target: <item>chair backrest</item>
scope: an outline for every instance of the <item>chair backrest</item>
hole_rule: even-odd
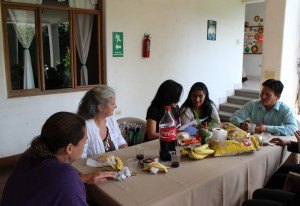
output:
[[[127,141],[128,145],[133,145],[131,141],[130,140],[129,135],[128,128],[140,128],[141,141],[142,143],[146,132],[146,121],[138,118],[130,117],[125,117],[117,120],[118,125],[121,131],[121,133],[125,140]]]

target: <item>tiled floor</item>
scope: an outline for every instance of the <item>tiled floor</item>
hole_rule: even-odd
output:
[[[254,80],[248,79],[250,80],[245,81],[243,84],[242,88],[245,89],[260,91],[260,81],[258,80]]]

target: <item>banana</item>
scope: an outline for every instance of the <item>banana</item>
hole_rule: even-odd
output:
[[[117,171],[121,171],[123,169],[123,165],[122,161],[119,157],[115,157],[116,163],[116,169]]]
[[[164,165],[160,163],[154,162],[152,162],[148,164],[142,169],[144,170],[148,170],[153,167],[155,167],[165,172],[166,174],[168,171],[168,167],[167,167]]]
[[[184,148],[180,151],[182,156],[187,156],[189,153],[190,152],[186,149]]]
[[[195,153],[199,155],[209,155],[214,153],[214,150],[207,148],[209,149],[195,150],[194,151]]]
[[[111,161],[113,160],[112,159],[115,159],[113,161],[114,161],[114,164],[110,164],[111,167],[116,171],[121,171],[123,169],[123,165],[122,160],[118,157],[113,156],[113,158],[112,157],[111,160],[108,160]]]
[[[190,158],[198,160],[201,159],[205,158],[207,155],[200,155],[196,153],[192,150],[190,150],[189,155]]]
[[[195,151],[200,150],[207,149],[209,145],[207,144],[205,144],[194,148],[193,150]]]

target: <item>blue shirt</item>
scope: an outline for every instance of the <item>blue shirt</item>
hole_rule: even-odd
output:
[[[267,132],[268,132],[274,135],[286,136],[295,134],[293,133],[298,129],[297,122],[295,115],[289,107],[283,102],[279,101],[275,104],[271,110],[266,111],[265,107],[261,104],[260,100],[254,100],[249,102],[241,109],[235,112],[235,114],[230,118],[230,122],[234,124],[239,127],[242,122],[249,118],[251,123],[255,123],[256,125],[262,124],[267,126]]]

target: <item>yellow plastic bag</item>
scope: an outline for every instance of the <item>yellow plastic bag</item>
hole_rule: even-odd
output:
[[[231,123],[225,122],[227,123],[222,123],[220,124],[220,128],[221,128],[227,131],[227,135],[228,139],[238,140],[236,139],[240,137],[244,138],[247,138],[247,132],[237,127]]]
[[[215,157],[222,156],[228,156],[240,154],[250,152],[252,152],[260,149],[259,142],[259,138],[256,136],[250,136],[249,139],[233,140],[228,140],[221,142],[216,142],[214,141],[210,143],[210,148],[214,150],[215,151],[214,154]]]

